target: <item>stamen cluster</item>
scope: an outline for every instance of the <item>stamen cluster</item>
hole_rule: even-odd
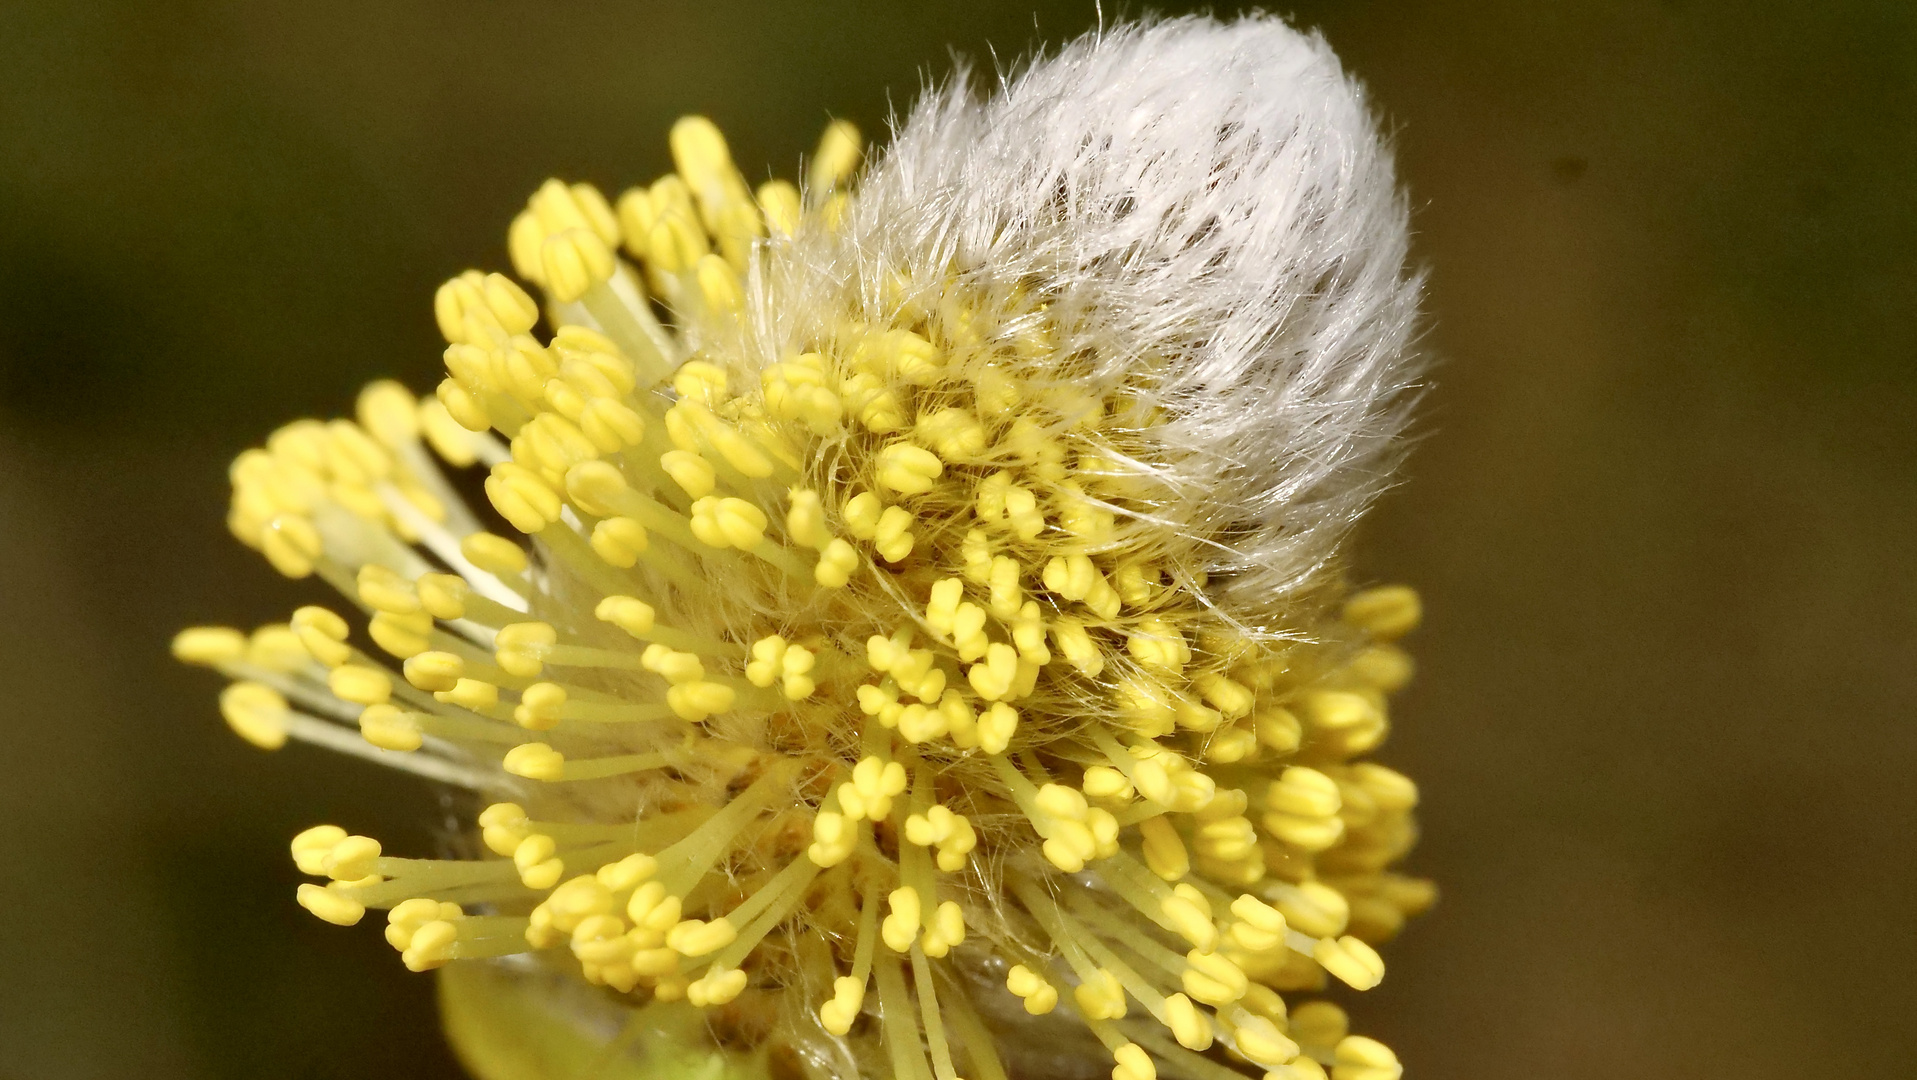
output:
[[[339,926],[387,910],[386,936],[410,969],[505,963],[571,972],[633,1009],[702,1008],[720,1036],[783,1044],[823,1074],[995,1080],[1048,1040],[1103,1044],[1114,1079],[1266,1077],[1390,1080],[1400,1069],[1390,1049],[1348,1031],[1342,1009],[1314,996],[1332,981],[1367,991],[1385,974],[1375,947],[1433,899],[1430,885],[1390,870],[1414,842],[1412,781],[1365,758],[1386,738],[1386,699],[1412,672],[1395,641],[1419,620],[1417,595],[1399,586],[1347,593],[1330,567],[1294,595],[1284,620],[1240,618],[1220,584],[1247,523],[1193,507],[1162,433],[1174,418],[1161,357],[1110,373],[1039,281],[1004,281],[954,260],[847,286],[861,301],[781,322],[792,263],[816,258],[856,221],[859,139],[847,124],[829,127],[804,184],[746,185],[715,126],[692,116],[671,131],[675,173],[609,201],[589,185],[548,181],[508,232],[514,271],[545,294],[542,305],[510,277],[470,271],[435,297],[448,377],[424,399],[388,382],[368,387],[352,420],[294,422],[234,462],[231,531],[290,577],[319,576],[341,592],[353,617],[316,605],[253,633],[197,627],[176,638],[176,655],[229,676],[220,709],[237,734],[267,750],[297,739],[360,755],[475,793],[472,858],[395,858],[375,840],[322,824],[293,839],[303,907]],[[481,469],[487,506],[469,506],[457,476]]]

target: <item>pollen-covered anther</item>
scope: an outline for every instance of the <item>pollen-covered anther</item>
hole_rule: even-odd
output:
[[[1052,621],[1051,630],[1054,646],[1060,656],[1086,678],[1095,678],[1102,673],[1105,662],[1104,653],[1092,639],[1084,624],[1075,618],[1061,617]]]
[[[259,535],[259,548],[274,568],[287,577],[297,579],[311,575],[324,550],[321,536],[311,521],[300,515],[283,513],[273,516]]]
[[[564,862],[557,854],[557,844],[551,836],[540,833],[529,833],[511,849],[511,858],[522,883],[533,889],[550,889],[558,882],[565,869]]]
[[[235,662],[246,656],[247,636],[230,627],[208,626],[189,628],[176,634],[171,645],[172,655],[180,661],[198,666],[215,667]]]
[[[1183,756],[1156,743],[1145,743],[1131,748],[1130,755],[1129,775],[1140,796],[1173,812],[1196,813],[1208,806],[1216,794],[1216,783],[1209,775],[1196,769]]]
[[[844,412],[844,406],[826,370],[823,358],[817,353],[805,353],[783,362],[770,365],[761,375],[765,403],[769,412],[781,419],[804,423],[815,435],[828,435],[837,429]]]
[[[707,1007],[726,1004],[734,1000],[748,985],[748,976],[743,970],[735,968],[722,968],[716,965],[707,974],[689,984],[685,993],[686,1001],[697,1007]]]
[[[1083,869],[1086,862],[1116,853],[1117,821],[1106,811],[1088,805],[1082,792],[1062,785],[1046,784],[1038,789],[1034,798],[1034,826],[1045,839],[1040,851],[1052,865],[1068,873],[1075,873]]]
[[[1132,1042],[1125,1042],[1113,1051],[1115,1065],[1111,1072],[1112,1080],[1157,1080],[1156,1068],[1151,1058],[1142,1047]]]
[[[873,635],[867,639],[867,662],[873,671],[890,675],[892,683],[928,704],[938,701],[945,690],[946,678],[943,670],[935,666],[936,656],[930,649],[911,649],[912,633],[909,625],[889,636]],[[881,715],[882,721],[897,718]]]
[[[660,674],[670,683],[665,700],[676,716],[692,722],[700,722],[712,715],[730,710],[736,702],[737,692],[725,684],[706,680],[702,661],[697,654],[675,650],[655,642],[641,654],[641,664],[647,670]]]
[[[1101,618],[1110,619],[1119,615],[1120,598],[1102,573],[1089,557],[1083,554],[1053,557],[1047,563],[1041,576],[1046,588],[1066,600],[1081,601]]]
[[[1278,1069],[1297,1058],[1299,1047],[1297,1043],[1286,1036],[1272,1019],[1240,1009],[1232,1011],[1230,1020],[1226,1020],[1226,1013],[1221,1011],[1218,1018],[1226,1023],[1233,1046],[1237,1053],[1252,1062],[1269,1069]]]
[[[538,474],[509,460],[495,465],[484,486],[487,495],[493,506],[510,524],[523,533],[534,534],[559,520],[563,507],[563,502],[558,492]]]
[[[1019,715],[1016,709],[1003,702],[997,702],[979,714],[976,727],[978,746],[988,754],[1003,754],[1007,749],[1019,725]]]
[[[520,726],[529,730],[542,731],[555,727],[561,720],[569,695],[563,686],[552,682],[533,683],[522,691],[520,703],[513,709],[513,719]]]
[[[1298,703],[1300,718],[1313,728],[1333,737],[1347,754],[1360,753],[1375,747],[1383,738],[1389,726],[1380,703],[1382,699],[1372,695],[1342,690],[1314,690],[1304,695]]]
[[[816,654],[803,647],[789,644],[783,637],[773,635],[754,642],[751,652],[753,658],[746,666],[746,677],[753,685],[765,688],[778,684],[787,700],[798,701],[810,696],[816,690],[816,684],[810,674],[816,665]]]
[[[844,862],[855,851],[858,833],[857,820],[837,811],[820,811],[813,819],[813,841],[807,850],[808,859],[822,868],[828,868]]]
[[[847,585],[860,564],[858,552],[843,539],[834,538],[823,548],[814,568],[814,581],[824,588],[841,588]]]
[[[1193,846],[1202,858],[1216,864],[1235,863],[1258,855],[1258,836],[1255,828],[1249,819],[1239,815],[1221,815],[1201,821],[1194,831]],[[1209,815],[1221,800],[1215,799],[1213,805],[1205,810]]]
[[[530,820],[523,806],[516,803],[505,802],[488,805],[475,819],[480,828],[482,843],[496,855],[511,857],[519,845],[532,831]]]
[[[1250,689],[1237,681],[1215,672],[1206,672],[1194,678],[1194,683],[1207,703],[1218,710],[1226,720],[1236,720],[1249,714],[1255,702],[1254,695]]]
[[[907,777],[903,764],[868,755],[854,766],[851,780],[838,786],[836,791],[842,811],[849,820],[882,820],[890,815],[894,798],[903,793],[907,784]]]
[[[922,448],[908,443],[901,442],[888,445],[879,452],[877,460],[878,480],[883,487],[905,494],[918,494],[931,490],[934,481],[942,475],[944,467],[938,456]]]
[[[354,926],[363,918],[366,910],[365,906],[335,888],[306,883],[299,886],[296,897],[300,905],[321,920],[339,926]]]
[[[604,598],[595,606],[594,615],[598,619],[616,626],[635,638],[646,639],[652,634],[655,624],[655,610],[650,604],[633,597],[621,595],[612,595]]]
[[[603,519],[594,525],[589,541],[592,550],[610,565],[627,570],[636,565],[639,559],[649,549],[649,536],[643,525],[630,517],[614,516]]]
[[[1243,969],[1222,954],[1202,951],[1194,949],[1187,953],[1187,967],[1181,976],[1183,989],[1192,999],[1215,1008],[1224,1008],[1246,995],[1248,980]]]
[[[427,573],[420,575],[414,584],[422,608],[435,619],[452,621],[464,618],[471,588],[464,578],[454,574]]]
[[[905,820],[904,835],[909,842],[924,847],[937,848],[936,862],[940,869],[949,873],[962,869],[968,856],[977,844],[977,835],[966,816],[956,814],[943,805],[933,805],[922,814],[912,814]]]
[[[289,624],[301,643],[316,660],[328,667],[336,667],[350,659],[353,651],[345,644],[350,628],[344,619],[326,608],[308,605],[294,611]]]
[[[1045,520],[1036,496],[1029,488],[1016,484],[1012,472],[1002,470],[979,481],[974,492],[975,513],[980,521],[1005,527],[1021,541],[1035,540],[1045,528]]]
[[[293,838],[290,847],[296,866],[304,873],[314,876],[326,876],[338,881],[358,881],[374,873],[375,865],[382,851],[378,841],[370,837],[347,834],[344,829],[331,825],[321,825],[304,830]]]
[[[1293,886],[1279,888],[1271,898],[1274,905],[1284,916],[1292,930],[1315,937],[1330,937],[1343,933],[1348,923],[1350,914],[1349,901],[1336,889],[1319,881],[1305,881]]]
[[[1019,683],[1021,662],[1015,647],[1004,643],[993,642],[988,647],[982,661],[967,668],[967,679],[973,690],[988,702],[995,702],[1014,696],[1014,690]]]
[[[926,915],[924,933],[920,941],[920,946],[926,956],[935,959],[943,958],[955,947],[963,943],[966,937],[966,926],[962,910],[955,901],[944,901]]]
[[[402,669],[404,676],[409,684],[422,691],[437,692],[453,690],[465,674],[465,661],[459,655],[442,651],[429,651],[416,654],[405,660]]]
[[[862,1010],[866,987],[865,980],[849,976],[835,977],[833,996],[821,1005],[819,1012],[820,1021],[827,1031],[836,1036],[845,1036]]]
[[[366,706],[358,720],[362,736],[370,743],[382,749],[403,752],[418,750],[424,744],[421,728],[414,715],[388,704],[379,703]]]
[[[680,897],[669,894],[661,882],[650,879],[635,889],[625,908],[627,916],[634,924],[636,929],[656,932],[660,944],[664,944],[664,935],[681,921],[682,901]]]
[[[426,898],[414,898],[395,905],[389,913],[385,937],[389,944],[401,952],[403,962],[412,971],[425,971],[449,962],[458,936],[456,921],[465,916],[459,905]]]
[[[393,680],[386,670],[368,665],[348,663],[334,668],[327,675],[328,688],[339,700],[360,705],[382,704],[391,698],[393,688]]]
[[[1356,937],[1347,935],[1336,939],[1328,937],[1319,940],[1312,950],[1312,957],[1330,973],[1353,988],[1360,991],[1372,989],[1381,982],[1384,974],[1383,960],[1372,947]]]
[[[451,690],[433,692],[434,698],[443,703],[456,705],[475,712],[483,712],[495,708],[500,698],[498,685],[482,680],[459,678]]]
[[[551,782],[565,779],[566,756],[548,744],[540,742],[530,742],[513,747],[506,754],[501,765],[507,773],[527,779]]]
[[[1101,967],[1091,972],[1073,990],[1073,1000],[1081,1015],[1093,1020],[1115,1020],[1124,1018],[1127,1011],[1124,990],[1117,977],[1110,971]]]
[[[1403,1068],[1394,1052],[1378,1041],[1364,1036],[1347,1035],[1336,1043],[1331,1074],[1332,1080],[1396,1080],[1403,1075]]]
[[[1287,925],[1284,914],[1250,894],[1242,894],[1231,903],[1230,911],[1235,917],[1227,933],[1228,944],[1250,953],[1268,952],[1284,944]]]
[[[1135,789],[1126,775],[1113,767],[1100,765],[1086,768],[1080,787],[1088,799],[1121,805],[1132,800],[1135,795]]]
[[[872,525],[867,536],[882,559],[889,563],[899,563],[910,555],[916,544],[916,537],[910,528],[915,520],[910,513],[900,506],[885,507]]]
[[[1302,725],[1294,713],[1280,705],[1261,706],[1254,715],[1252,729],[1258,744],[1278,754],[1286,754],[1294,752],[1300,747],[1303,735]]]
[[[916,941],[920,930],[922,911],[921,899],[916,889],[905,886],[892,891],[887,898],[889,913],[881,924],[881,938],[887,947],[898,953],[908,952]]]
[[[764,541],[768,522],[765,513],[756,506],[742,499],[707,496],[694,501],[690,523],[693,534],[703,543],[715,548],[733,548],[750,551]]]
[[[1216,947],[1218,939],[1217,928],[1213,921],[1210,904],[1204,894],[1190,884],[1181,883],[1173,887],[1172,895],[1165,897],[1160,904],[1160,913],[1175,931],[1197,950],[1211,953]]]
[[[450,344],[489,340],[494,335],[502,336],[529,332],[536,324],[539,312],[536,302],[508,277],[470,270],[442,284],[434,295],[434,316],[442,334]]]
[[[921,414],[914,428],[913,436],[929,447],[942,459],[948,462],[961,462],[978,457],[986,450],[989,437],[985,428],[969,410],[947,406],[930,413]]]
[[[290,708],[284,696],[277,690],[262,683],[244,681],[231,684],[222,691],[219,700],[219,711],[231,730],[256,747],[267,750],[276,750],[283,746],[289,737]]]
[[[1173,825],[1162,815],[1141,820],[1137,825],[1142,841],[1142,850],[1147,866],[1160,878],[1173,882],[1181,880],[1190,872],[1191,864],[1186,846]]]
[[[557,641],[557,632],[549,623],[534,621],[508,624],[499,628],[494,639],[495,661],[509,674],[522,678],[536,678],[543,672],[545,660]]]
[[[1201,1052],[1210,1048],[1214,1037],[1213,1027],[1210,1018],[1196,1006],[1190,997],[1181,992],[1168,996],[1164,1003],[1164,1022],[1180,1045],[1190,1050]]]
[[[1351,595],[1344,604],[1341,615],[1343,621],[1366,630],[1375,640],[1383,642],[1393,641],[1416,628],[1422,617],[1422,607],[1418,593],[1407,585],[1390,585],[1371,588]]]
[[[1161,618],[1141,621],[1130,635],[1128,641],[1128,651],[1140,664],[1175,674],[1181,672],[1191,658],[1191,651],[1182,634]]]
[[[1320,771],[1303,766],[1290,766],[1270,785],[1266,796],[1263,823],[1267,831],[1285,842],[1308,851],[1322,851],[1335,845],[1344,835],[1345,823],[1338,815],[1343,803],[1337,783]]]
[[[1022,999],[1025,1011],[1032,1016],[1049,1014],[1057,1005],[1059,998],[1057,987],[1023,964],[1017,964],[1010,969],[1007,976],[1006,985],[1009,991]]]
[[[673,927],[666,935],[666,945],[689,959],[706,956],[732,943],[737,937],[737,931],[733,924],[723,917],[708,922],[700,920],[684,920]]]

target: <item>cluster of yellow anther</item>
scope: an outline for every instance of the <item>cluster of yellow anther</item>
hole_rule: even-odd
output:
[[[1387,1048],[1346,1032],[1342,1011],[1321,1001],[1289,1009],[1279,993],[1377,985],[1384,970],[1374,947],[1433,899],[1429,885],[1388,870],[1411,846],[1416,788],[1396,771],[1358,760],[1386,736],[1385,696],[1410,677],[1410,661],[1391,643],[1418,621],[1417,596],[1395,586],[1353,594],[1339,613],[1252,636],[1208,604],[1206,565],[1230,534],[1173,530],[1145,469],[1153,453],[1141,381],[1100,387],[1076,380],[1041,296],[998,295],[948,266],[882,284],[896,302],[883,320],[851,305],[822,332],[765,363],[738,354],[747,274],[808,232],[829,233],[849,211],[859,143],[847,125],[829,128],[802,190],[779,180],[749,189],[710,122],[690,117],[671,133],[676,173],[610,201],[588,185],[547,182],[509,230],[513,269],[545,292],[544,308],[508,277],[468,272],[436,296],[448,375],[430,398],[378,383],[361,396],[356,420],[293,423],[233,464],[232,531],[291,577],[324,577],[364,618],[312,606],[253,634],[198,627],[175,640],[179,657],[229,674],[221,712],[239,735],[268,750],[299,737],[490,795],[476,822],[489,859],[392,859],[374,841],[323,825],[294,839],[304,907],[340,925],[389,908],[388,938],[411,969],[529,952],[638,999],[757,1008],[788,1039],[838,1039],[912,1080],[1003,1079],[1002,1041],[954,972],[990,973],[1036,1018],[1068,1006],[1112,1053],[1114,1080],[1242,1076],[1391,1080],[1399,1068]],[[441,464],[483,467],[490,508],[531,547],[492,532],[446,479]],[[831,995],[794,1012],[781,986],[830,985]],[[389,662],[355,645],[355,626]]]

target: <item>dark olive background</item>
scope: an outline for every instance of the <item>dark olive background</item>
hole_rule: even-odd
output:
[[[1917,9],[1900,2],[1497,2],[1301,4],[1370,87],[1397,140],[1431,286],[1429,347],[1442,359],[1410,473],[1360,536],[1363,573],[1424,588],[1429,624],[1412,642],[1423,668],[1383,756],[1423,782],[1427,838],[1413,864],[1443,882],[1444,901],[1388,952],[1392,973],[1359,1014],[1425,1078],[1908,1076],[1917,1056],[1915,908],[1917,433]],[[346,410],[359,383],[386,374],[429,388],[437,362],[431,289],[465,266],[502,267],[505,223],[549,173],[619,188],[662,172],[668,123],[689,110],[714,116],[752,177],[790,171],[830,115],[872,131],[956,50],[1010,58],[1094,24],[1091,3],[794,4],[91,3],[12,0],[0,9],[0,648],[8,681],[0,738],[0,1075],[10,1079],[453,1076],[432,1015],[429,980],[405,973],[372,926],[338,931],[296,909],[286,838],[320,820],[382,835],[396,851],[428,851],[445,810],[419,785],[299,748],[266,757],[226,734],[214,711],[215,680],[166,659],[168,635],[189,621],[260,623],[322,594],[279,578],[224,533],[225,462],[285,419]]]

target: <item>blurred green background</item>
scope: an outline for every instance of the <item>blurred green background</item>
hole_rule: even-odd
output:
[[[1412,643],[1423,668],[1384,757],[1423,782],[1427,838],[1412,864],[1442,881],[1442,904],[1389,951],[1391,974],[1360,1014],[1423,1078],[1908,1076],[1917,1054],[1917,860],[1917,537],[1917,9],[1906,2],[1491,3],[1300,3],[1369,86],[1397,139],[1431,281],[1429,345],[1442,361],[1409,477],[1364,530],[1362,572],[1423,587],[1430,619]],[[167,637],[186,622],[261,623],[321,594],[279,579],[224,532],[226,461],[287,418],[346,411],[360,383],[387,374],[430,388],[440,351],[429,308],[436,283],[467,266],[503,267],[505,223],[549,173],[617,190],[667,169],[664,131],[681,112],[713,115],[751,177],[789,173],[831,115],[872,132],[957,50],[990,63],[1094,25],[1091,2],[582,4],[11,2],[0,7],[0,633],[11,689],[0,719],[0,1078],[454,1076],[432,1016],[429,980],[405,973],[373,927],[336,931],[295,908],[286,839],[306,824],[335,820],[412,852],[430,851],[445,808],[421,786],[301,748],[263,756],[228,735],[214,712],[215,680],[169,662]]]

